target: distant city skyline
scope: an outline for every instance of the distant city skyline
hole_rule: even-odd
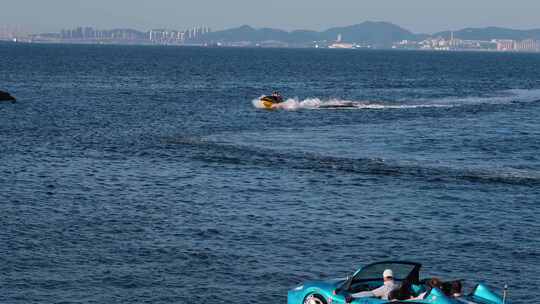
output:
[[[260,29],[244,26],[223,31],[212,32],[211,28],[207,26],[200,26],[182,30],[172,29],[152,29],[145,31],[140,31],[133,29],[98,29],[90,27],[78,27],[71,29],[64,29],[57,33],[45,33],[20,36],[14,34],[0,28],[0,41],[8,41],[24,43],[54,43],[101,44],[163,45],[217,47],[274,47],[349,49],[395,49],[445,51],[489,51],[512,52],[540,52],[540,29],[532,30],[513,30],[505,28],[481,28],[439,32],[434,35],[416,34],[391,23],[381,22],[365,22],[357,25],[334,28],[321,32],[314,31],[284,32],[280,30]]]
[[[519,29],[540,28],[540,21],[537,17],[537,13],[540,9],[540,2],[533,0],[516,0],[511,2],[499,0],[456,0],[452,1],[410,0],[403,2],[392,0],[338,0],[334,1],[300,0],[291,1],[281,0],[264,1],[258,0],[232,0],[224,2],[205,0],[157,0],[153,1],[133,0],[53,0],[49,1],[20,0],[11,2],[3,3],[0,12],[0,26],[12,26],[28,32],[57,32],[63,29],[82,25],[97,28],[132,28],[140,30],[155,28],[171,28],[182,29],[204,24],[218,30],[248,24],[257,27],[270,27],[288,30],[299,29],[320,30],[336,26],[341,26],[353,24],[368,20],[392,22],[418,33],[432,33],[444,30],[471,27],[498,26]]]

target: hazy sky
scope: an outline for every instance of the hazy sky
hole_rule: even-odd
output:
[[[222,29],[247,24],[257,27],[272,27],[286,29],[324,29],[334,26],[349,25],[368,20],[393,22],[415,32],[423,32],[432,33],[440,30],[492,25],[519,28],[540,28],[540,0],[331,0],[146,0],[0,0],[0,26],[17,25],[35,32],[44,31],[57,31],[62,28],[80,25],[107,28],[128,27],[143,30],[163,27],[177,29],[182,29],[196,25],[207,25],[215,29]]]

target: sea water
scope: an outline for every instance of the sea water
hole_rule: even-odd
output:
[[[0,104],[0,302],[11,303],[285,303],[287,290],[304,281],[345,276],[364,264],[382,260],[413,260],[423,264],[422,276],[466,280],[467,291],[480,281],[500,292],[506,282],[509,286],[509,298],[516,304],[539,300],[540,241],[540,54],[266,49],[225,49],[165,47],[38,45],[0,44],[0,89],[8,90],[19,99],[16,104]],[[257,98],[278,89],[287,100],[277,111],[260,110]]]

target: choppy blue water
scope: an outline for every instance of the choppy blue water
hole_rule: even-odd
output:
[[[0,302],[10,303],[285,303],[287,290],[303,280],[344,276],[363,264],[384,259],[408,259],[424,263],[424,275],[466,279],[468,288],[481,280],[499,291],[506,282],[510,287],[510,297],[516,304],[538,298],[540,262],[540,55],[529,54],[237,49],[95,46],[0,45],[0,89],[7,89],[19,99],[17,104],[0,104]],[[289,98],[284,110],[262,111],[253,100],[276,88]],[[322,109],[320,105],[351,104],[352,109]]]

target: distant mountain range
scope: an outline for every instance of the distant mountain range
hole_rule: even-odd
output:
[[[356,25],[341,27],[336,27],[320,32],[316,31],[304,30],[287,31],[269,28],[263,28],[257,29],[247,25],[225,30],[212,32],[199,37],[198,42],[215,43],[221,42],[225,43],[244,42],[260,43],[271,41],[293,44],[301,44],[312,43],[315,41],[326,41],[331,42],[335,41],[340,34],[343,42],[360,43],[367,43],[377,47],[389,47],[394,42],[404,40],[414,40],[418,41],[423,40],[429,37],[441,37],[448,38],[452,35],[450,31],[439,32],[432,35],[424,34],[417,34],[394,24],[386,22],[374,22],[368,21]],[[495,27],[488,27],[484,28],[467,28],[453,32],[455,38],[467,40],[477,40],[510,39],[516,40],[531,39],[540,40],[540,29],[526,30],[518,30]]]
[[[496,27],[487,27],[483,28],[466,28],[458,31],[454,31],[454,37],[465,40],[482,40],[501,39],[522,40],[529,39],[540,40],[540,29],[524,30],[518,30],[506,28]],[[450,31],[446,31],[437,33],[431,36],[439,36],[447,38],[450,37],[451,33]]]

